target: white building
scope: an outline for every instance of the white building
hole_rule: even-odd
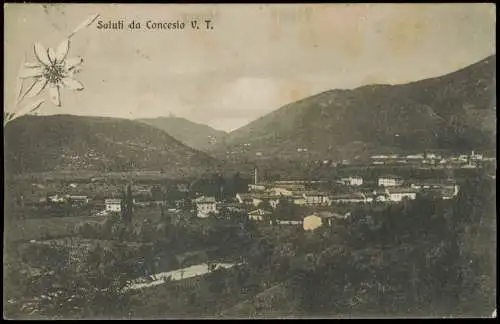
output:
[[[69,196],[69,200],[74,204],[76,204],[85,205],[89,203],[89,198],[86,196]]]
[[[476,154],[472,153],[474,154],[470,157],[474,160],[483,160],[483,155],[481,154]]]
[[[349,194],[342,194],[332,195],[328,197],[328,199],[329,205],[333,204],[344,203],[364,203],[371,202],[372,199],[371,199],[362,193],[351,193]]]
[[[306,205],[306,201],[303,196],[294,196],[292,197],[291,198],[291,199],[293,203],[293,204],[301,206]]]
[[[270,190],[271,194],[279,196],[291,196],[293,195],[293,191],[289,189],[280,187],[275,187]]]
[[[351,177],[343,178],[342,177],[341,182],[346,185],[355,186],[359,186],[363,184],[363,178],[358,176],[349,176]]]
[[[328,199],[328,195],[323,193],[317,192],[308,192],[303,194],[304,200],[305,200],[305,204],[311,206],[328,205],[329,200]]]
[[[300,225],[304,222],[301,220],[277,220],[277,224],[282,225]]]
[[[62,203],[66,201],[66,197],[62,196],[58,194],[54,194],[56,195],[51,195],[47,197],[49,202],[58,203]]]
[[[262,192],[266,190],[266,189],[265,185],[249,184],[248,186],[248,190],[251,192]]]
[[[210,213],[217,213],[217,208],[216,201],[214,197],[205,197],[203,196],[194,200],[197,208],[197,217],[204,218],[208,217]]]
[[[442,199],[449,200],[447,199],[452,199],[458,195],[459,190],[459,186],[455,184],[456,185],[450,186],[444,186],[441,190],[441,195]]]
[[[378,186],[383,187],[388,187],[399,186],[404,182],[399,177],[387,176],[383,177],[378,178]]]
[[[121,199],[113,198],[109,198],[111,199],[105,199],[105,210],[108,212],[121,212]]]
[[[389,188],[386,190],[387,196],[389,201],[398,202],[402,201],[404,199],[414,200],[416,197],[417,192],[415,189],[411,188]]]
[[[424,159],[424,154],[417,154],[413,155],[407,155],[406,158],[409,159]]]

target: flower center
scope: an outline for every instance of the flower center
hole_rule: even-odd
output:
[[[48,81],[48,82],[56,84],[62,81],[62,80],[65,76],[65,73],[63,65],[59,64],[53,64],[51,65],[46,67],[44,72],[44,76]]]

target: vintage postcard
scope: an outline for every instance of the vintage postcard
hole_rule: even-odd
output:
[[[5,319],[120,319],[393,318],[496,317],[496,5],[492,4],[68,4],[8,3],[4,5],[4,295],[3,314]]]

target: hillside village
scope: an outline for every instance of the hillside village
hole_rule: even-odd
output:
[[[334,179],[314,180],[286,180],[272,181],[259,179],[259,168],[254,168],[252,181],[246,187],[244,191],[234,192],[233,196],[221,196],[218,192],[208,191],[190,191],[186,183],[179,183],[176,188],[178,199],[167,201],[162,189],[155,185],[137,184],[133,186],[134,196],[133,202],[136,209],[151,206],[165,206],[170,213],[179,213],[189,204],[187,211],[199,218],[217,217],[227,211],[243,214],[250,220],[281,224],[303,224],[304,228],[313,229],[307,223],[309,219],[321,218],[320,224],[327,224],[330,217],[344,218],[349,216],[349,209],[357,205],[390,204],[416,199],[417,195],[427,195],[446,200],[454,198],[460,190],[460,186],[455,179],[449,177],[444,179],[413,179],[389,174],[368,178],[354,174]],[[424,167],[429,164],[436,168],[459,168],[472,169],[485,166],[495,160],[472,151],[471,153],[445,157],[431,153],[402,156],[394,155],[372,155],[373,164],[403,163],[400,161],[410,161],[415,164],[415,168]],[[74,209],[91,208],[91,212],[97,216],[105,216],[121,213],[123,201],[119,193],[115,191],[114,195],[97,197],[93,194],[83,195],[70,194],[63,192],[47,194],[44,198],[39,199],[40,204],[70,205]],[[293,207],[293,213],[279,213],[279,206],[288,205]],[[75,183],[70,183],[68,191],[82,192]]]

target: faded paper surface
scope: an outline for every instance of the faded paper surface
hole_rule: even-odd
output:
[[[8,318],[119,318],[228,317],[437,316],[490,316],[495,308],[494,211],[496,134],[495,5],[485,4],[169,4],[4,4],[4,112],[6,235],[10,287],[4,288]]]

